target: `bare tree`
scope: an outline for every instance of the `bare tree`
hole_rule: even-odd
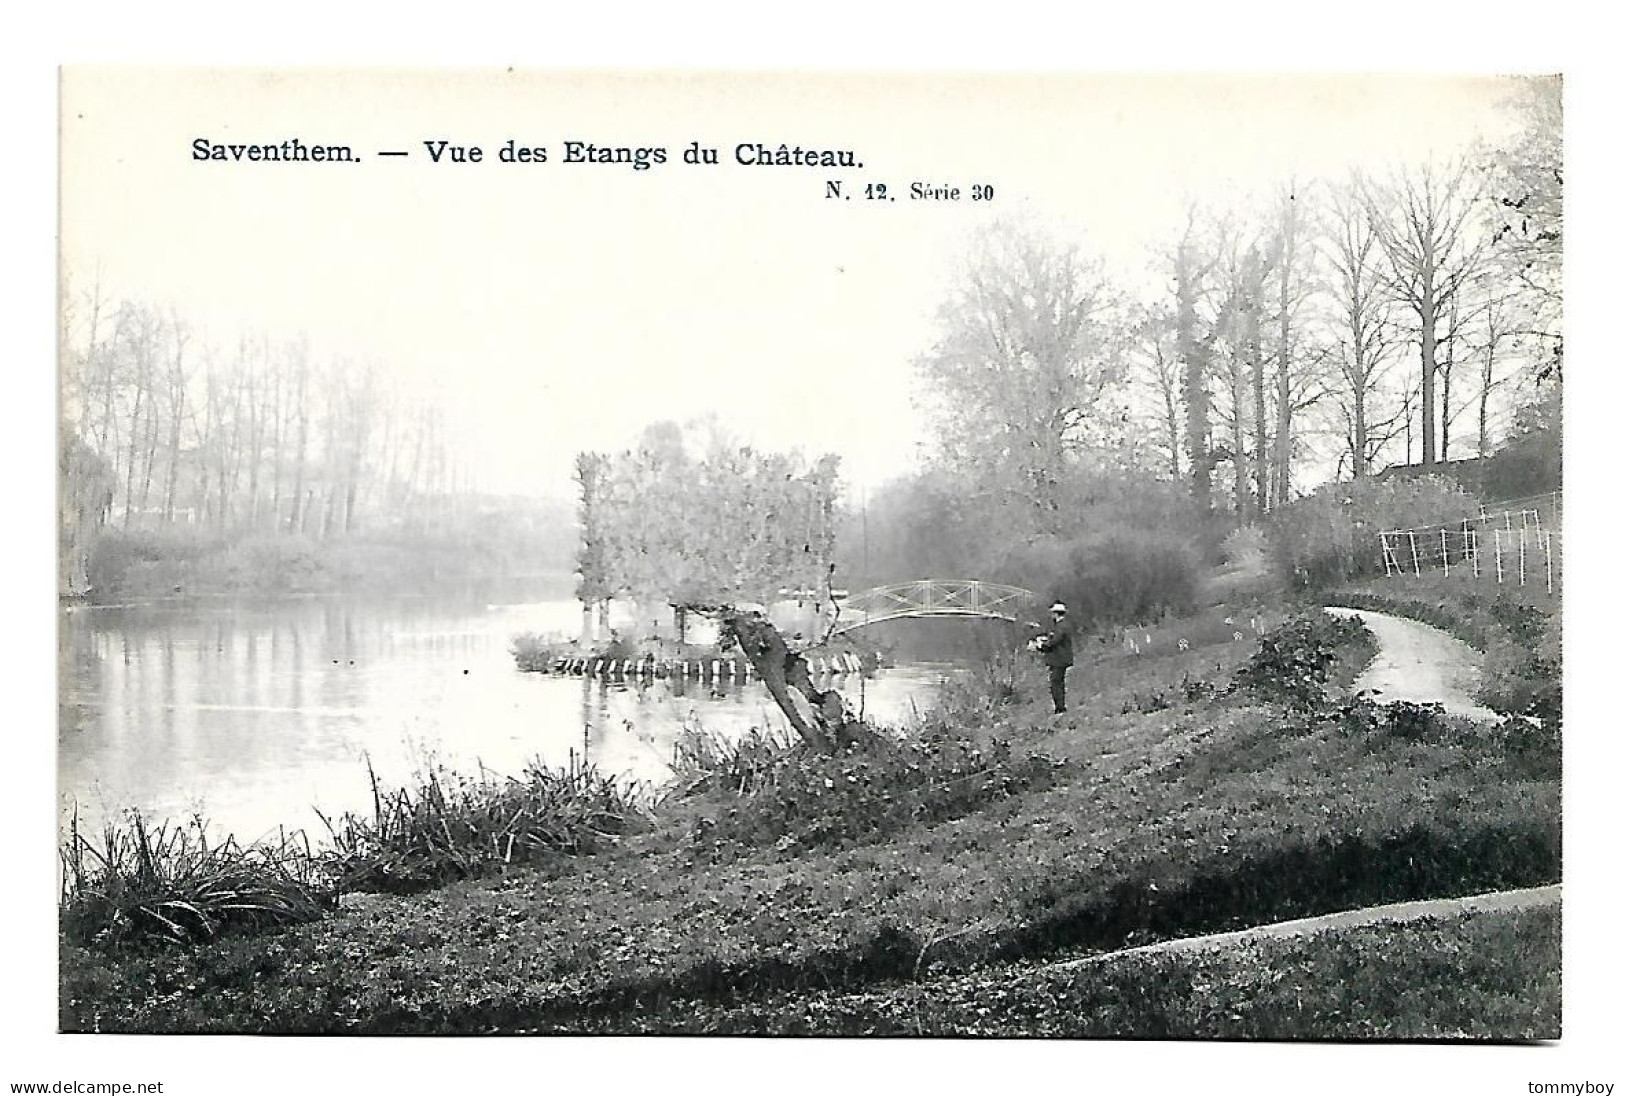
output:
[[[1206,280],[1216,261],[1198,239],[1199,225],[1197,207],[1193,204],[1187,208],[1186,225],[1173,255],[1176,343],[1182,370],[1182,393],[1186,411],[1185,440],[1191,475],[1191,492],[1199,511],[1204,514],[1211,510],[1213,460],[1211,444],[1211,399],[1208,388],[1212,339],[1199,325],[1198,306]]]
[[[1367,205],[1361,199],[1357,180],[1330,192],[1329,244],[1326,256],[1331,273],[1330,295],[1338,329],[1338,364],[1348,429],[1348,457],[1353,478],[1364,478],[1384,438],[1373,438],[1372,404],[1395,344],[1390,300],[1386,295],[1378,236]]]
[[[1384,184],[1366,184],[1362,192],[1386,260],[1389,291],[1415,315],[1420,352],[1420,400],[1422,463],[1429,466],[1438,460],[1436,381],[1439,373],[1438,344],[1440,324],[1447,319],[1450,308],[1482,261],[1486,239],[1474,218],[1476,184],[1465,157],[1446,164],[1428,163],[1401,172]]]
[[[1510,332],[1533,340],[1545,349],[1538,373],[1539,377],[1561,372],[1563,291],[1562,256],[1564,233],[1563,202],[1564,168],[1562,78],[1552,76],[1521,78],[1513,103],[1523,123],[1517,136],[1489,157],[1486,186],[1493,215],[1492,260],[1503,275],[1509,309],[1505,317],[1519,316]]]
[[[163,519],[167,523],[174,522],[176,510],[175,504],[181,466],[181,438],[188,407],[188,391],[193,376],[185,358],[191,335],[190,329],[182,319],[172,311],[169,326],[173,343],[166,378],[168,433]]]
[[[1327,369],[1333,355],[1329,346],[1309,344],[1309,324],[1300,324],[1300,315],[1321,288],[1317,279],[1317,230],[1311,215],[1308,188],[1292,179],[1278,192],[1271,267],[1274,283],[1275,327],[1273,405],[1275,418],[1269,504],[1276,508],[1290,501],[1293,463],[1299,446],[1295,416],[1316,406],[1329,392]]]
[[[1183,445],[1181,426],[1181,377],[1174,318],[1166,308],[1150,310],[1137,323],[1134,356],[1134,376],[1142,382],[1154,406],[1150,414],[1162,439],[1160,447],[1165,455],[1169,475],[1176,481],[1182,478],[1181,450]]]

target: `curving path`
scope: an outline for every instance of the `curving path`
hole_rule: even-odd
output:
[[[1383,905],[1264,925],[1236,931],[1172,940],[1064,961],[1041,969],[1049,971],[1084,967],[1137,955],[1187,952],[1220,947],[1257,939],[1310,935],[1338,928],[1350,928],[1381,923],[1402,924],[1427,918],[1446,917],[1491,911],[1524,909],[1561,904],[1561,883],[1538,887],[1489,893],[1463,898],[1424,900]]]
[[[1378,702],[1441,703],[1448,713],[1474,719],[1494,722],[1499,716],[1473,699],[1480,679],[1477,653],[1467,644],[1430,625],[1374,611],[1341,607],[1326,607],[1328,614],[1358,617],[1373,633],[1379,650],[1371,664],[1354,683],[1355,691],[1369,691]]]

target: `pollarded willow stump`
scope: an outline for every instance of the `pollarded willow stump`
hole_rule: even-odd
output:
[[[814,684],[806,659],[789,645],[763,614],[728,607],[705,609],[694,607],[718,618],[724,639],[738,646],[796,731],[813,747],[828,753],[866,738],[869,729],[854,717],[837,689],[821,690]],[[792,688],[805,699],[805,710],[797,703]]]

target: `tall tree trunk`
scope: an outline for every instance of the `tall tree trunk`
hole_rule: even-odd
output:
[[[1273,506],[1278,508],[1290,502],[1290,482],[1292,397],[1290,380],[1292,365],[1292,292],[1295,260],[1297,209],[1294,196],[1289,194],[1283,218],[1279,270],[1279,301],[1277,365],[1274,479],[1271,493]]]
[[[175,516],[175,500],[180,462],[180,445],[181,429],[185,408],[185,383],[181,381],[176,384],[172,394],[172,402],[173,414],[168,442],[168,466],[165,490],[164,519],[166,523],[173,523]]]
[[[137,449],[140,433],[138,426],[143,405],[144,385],[138,381],[135,393],[135,400],[132,410],[128,451],[125,469],[125,493],[123,519],[122,523],[126,528],[130,526],[135,497],[134,482],[137,460]]]
[[[1356,480],[1363,479],[1367,473],[1367,456],[1369,441],[1366,405],[1366,391],[1364,367],[1358,362],[1361,356],[1360,351],[1356,348],[1356,373],[1362,380],[1353,388],[1353,475]]]
[[[160,429],[156,410],[157,404],[156,393],[150,401],[150,409],[148,417],[142,485],[138,510],[144,517],[149,509],[152,482]]]
[[[1232,360],[1230,375],[1230,395],[1232,407],[1231,442],[1233,457],[1234,486],[1233,493],[1235,511],[1239,521],[1248,521],[1251,508],[1251,486],[1246,455],[1246,430],[1243,412],[1246,402],[1245,394],[1246,386],[1243,361],[1238,357]]]
[[[1272,498],[1274,507],[1284,506],[1290,499],[1291,428],[1292,404],[1290,383],[1291,357],[1291,315],[1288,300],[1288,283],[1283,270],[1277,358],[1275,446]]]
[[[1180,454],[1179,413],[1178,398],[1176,386],[1170,383],[1162,387],[1162,391],[1169,458],[1169,469],[1172,477],[1177,483],[1182,477]],[[1159,358],[1162,352],[1158,349]]]
[[[1435,385],[1437,364],[1436,308],[1430,283],[1424,292],[1419,310],[1421,354],[1421,386],[1420,405],[1422,445],[1422,465],[1427,466],[1435,465],[1437,458],[1435,409],[1436,405]]]
[[[1207,367],[1206,345],[1197,334],[1196,301],[1197,289],[1193,272],[1194,261],[1187,243],[1181,242],[1176,268],[1177,342],[1183,367],[1183,390],[1186,406],[1186,441],[1191,469],[1191,490],[1199,513],[1206,515],[1211,510],[1211,480],[1212,464],[1209,447],[1209,399],[1205,388]]]
[[[1448,461],[1449,455],[1451,420],[1451,391],[1458,310],[1454,296],[1451,301],[1449,330],[1445,342],[1445,358],[1442,370],[1440,430],[1440,460]]]
[[[1252,407],[1252,450],[1253,505],[1256,514],[1261,516],[1269,510],[1268,471],[1268,434],[1264,356],[1262,352],[1261,323],[1260,316],[1263,292],[1263,265],[1254,258],[1249,265],[1245,288],[1242,342],[1247,368]]]

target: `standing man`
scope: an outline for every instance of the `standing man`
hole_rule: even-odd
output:
[[[1066,606],[1059,601],[1051,606],[1053,629],[1039,640],[1038,648],[1049,671],[1050,689],[1056,715],[1066,712],[1066,673],[1074,662],[1073,641],[1073,628],[1066,615]]]

